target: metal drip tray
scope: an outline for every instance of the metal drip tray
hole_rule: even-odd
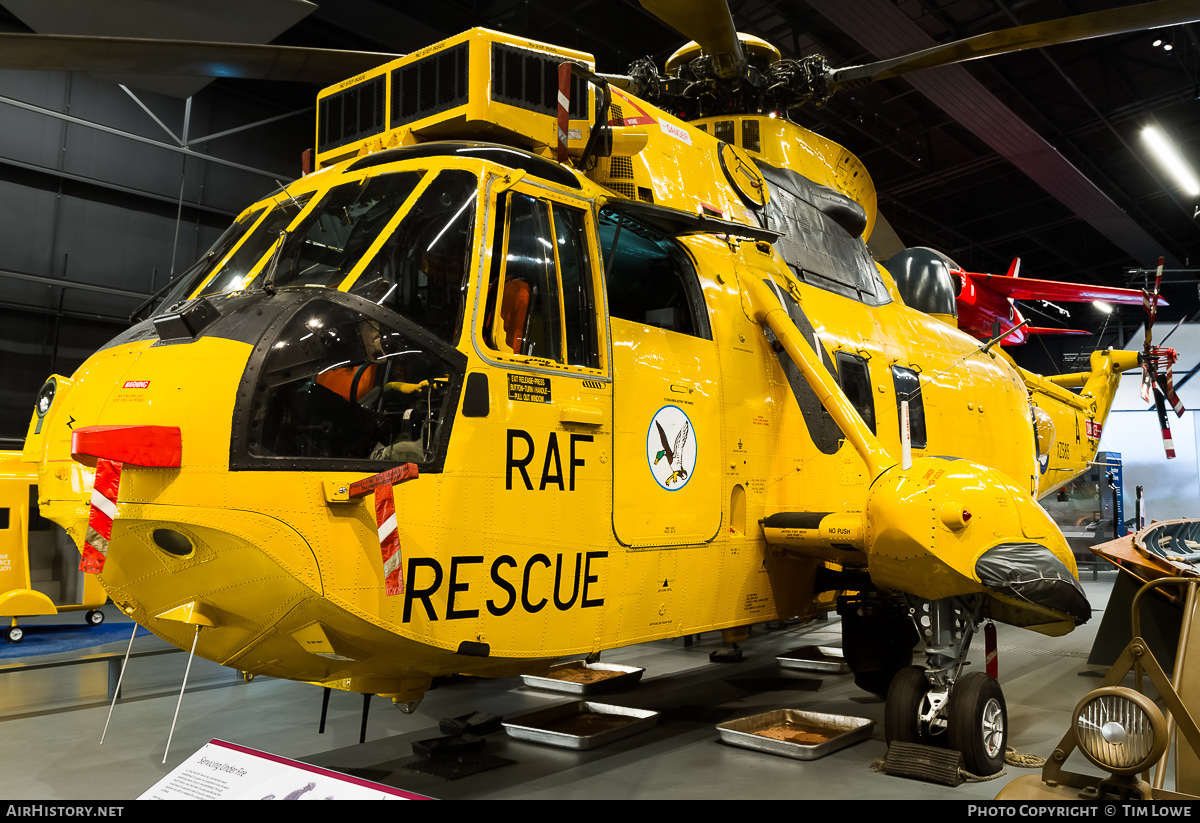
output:
[[[631,686],[639,682],[645,669],[641,668],[611,664],[574,661],[553,666],[545,676],[520,675],[526,686],[572,694],[587,695]]]
[[[870,737],[875,721],[866,718],[810,712],[791,709],[781,709],[717,725],[721,740],[734,745],[803,760],[813,760]]]
[[[833,673],[849,673],[849,667],[844,658],[842,649],[837,647],[818,645],[811,645],[798,648],[777,656],[777,660],[780,666],[786,668]]]
[[[629,708],[586,701],[578,701],[541,710],[503,723],[506,733],[514,738],[558,747],[582,750],[594,748],[652,728],[657,722],[659,712]]]

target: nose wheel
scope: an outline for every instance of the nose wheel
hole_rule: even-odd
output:
[[[892,679],[885,706],[885,733],[888,744],[894,741],[946,747],[962,753],[964,769],[971,774],[987,778],[1003,770],[1008,731],[1006,703],[999,683],[984,672],[961,673],[983,602],[952,599],[941,601],[918,601],[913,597],[911,613],[926,646],[928,667],[912,666],[902,670]]]
[[[930,728],[929,719],[932,713],[931,685],[922,666],[909,666],[895,675],[887,694],[885,709],[885,736],[888,743],[895,741],[928,745],[941,745],[945,739],[945,734],[939,735],[936,729]]]

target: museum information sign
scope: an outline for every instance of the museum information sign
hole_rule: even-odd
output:
[[[214,739],[191,756],[141,796],[139,800],[374,800],[429,799],[422,796],[226,742]]]

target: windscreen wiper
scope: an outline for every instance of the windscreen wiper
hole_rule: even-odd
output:
[[[267,266],[265,275],[262,285],[262,290],[269,295],[274,295],[276,291],[274,284],[274,280],[279,261],[282,255],[282,251],[287,239],[288,233],[286,229],[280,231],[279,240],[277,245]]]

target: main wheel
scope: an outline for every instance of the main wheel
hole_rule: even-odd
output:
[[[975,775],[988,776],[998,773],[1003,767],[1007,743],[1007,710],[1001,688],[997,681],[983,672],[971,672],[958,680],[951,692],[948,710],[948,731],[950,747],[963,753],[964,769]]]
[[[89,610],[85,616],[85,620],[88,625],[97,626],[104,622],[105,616],[103,612],[99,610]]]
[[[23,637],[23,630],[18,626],[11,626],[6,631],[6,639],[11,643],[19,643]]]

